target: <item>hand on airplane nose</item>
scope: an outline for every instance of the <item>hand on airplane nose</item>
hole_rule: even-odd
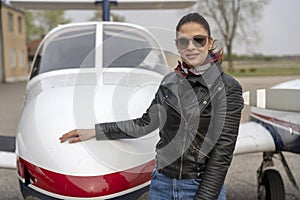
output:
[[[75,143],[90,139],[94,137],[95,137],[95,129],[75,129],[71,131],[62,135],[59,139],[61,143],[62,143],[69,139],[69,143]]]

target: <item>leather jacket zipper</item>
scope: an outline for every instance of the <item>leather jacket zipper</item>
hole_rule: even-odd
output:
[[[184,134],[183,146],[181,154],[181,158],[179,175],[179,179],[183,178],[182,177],[183,167],[183,160],[184,156],[183,158],[185,148],[186,138],[186,134]],[[184,116],[180,113],[182,112],[179,112],[177,108],[169,103],[170,102],[165,101],[167,105],[168,105],[179,114],[179,115],[185,122],[185,130],[187,130],[187,127],[188,123]]]
[[[166,100],[165,103],[171,107],[173,109],[182,117],[185,122],[187,122],[187,120],[185,118],[177,108],[168,102]]]
[[[179,179],[183,178],[182,177],[183,167],[183,163],[184,153],[186,141],[186,134],[184,135],[183,146],[181,154],[181,160],[180,164]]]

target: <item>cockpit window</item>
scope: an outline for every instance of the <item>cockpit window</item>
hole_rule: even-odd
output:
[[[157,72],[164,75],[167,71],[165,59],[159,46],[152,36],[145,31],[137,28],[126,25],[114,24],[104,24],[103,27],[102,44],[97,48],[102,48],[102,51],[98,51],[100,59],[95,59],[96,37],[96,24],[86,25],[67,26],[53,33],[44,40],[35,58],[32,69],[30,79],[41,73],[63,69],[80,68],[93,68],[97,67],[110,68],[133,68],[144,69]],[[101,60],[100,66],[96,66],[95,60]],[[103,52],[100,56],[99,52]]]
[[[164,75],[167,71],[166,63],[159,46],[155,40],[146,32],[135,28],[124,26],[104,25],[103,32],[103,68],[132,68],[145,69],[158,72]]]
[[[95,43],[96,29],[94,24],[89,26],[77,26],[65,28],[58,31],[45,40],[38,53],[34,62],[32,71],[30,79],[38,74],[50,71],[73,68],[91,68],[95,67]]]

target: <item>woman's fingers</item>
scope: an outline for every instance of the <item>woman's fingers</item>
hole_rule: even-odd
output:
[[[74,143],[81,142],[81,139],[79,137],[75,137],[77,138],[74,138],[70,140],[69,139],[69,143]]]
[[[78,136],[77,130],[75,130],[77,129],[73,130],[69,132],[62,135],[59,139],[61,142],[61,143],[66,141],[67,140],[71,138],[76,138],[76,137],[80,140]]]
[[[86,140],[90,139],[94,137],[95,137],[95,129],[75,129],[71,131],[62,135],[59,139],[61,143],[62,143],[69,139],[69,143],[75,143]]]

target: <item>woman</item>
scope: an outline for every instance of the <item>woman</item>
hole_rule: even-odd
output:
[[[118,122],[96,124],[94,129],[76,129],[65,134],[60,138],[61,142],[68,140],[73,143],[89,139],[95,136],[97,140],[111,139],[134,138],[143,136],[159,128],[160,139],[156,146],[156,164],[155,169],[152,173],[152,180],[150,186],[149,199],[209,199],[226,199],[224,184],[224,180],[231,162],[237,136],[243,104],[242,89],[238,82],[223,72],[219,61],[221,57],[221,53],[213,53],[213,40],[208,22],[198,13],[191,13],[182,17],[176,28],[176,45],[182,60],[174,71],[165,76],[149,108],[141,118]]]

